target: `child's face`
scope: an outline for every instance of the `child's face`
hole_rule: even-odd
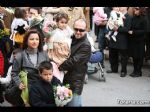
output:
[[[48,69],[43,69],[42,73],[40,75],[42,79],[48,82],[51,82],[53,75],[52,76],[53,72],[51,69],[47,70]]]
[[[63,18],[57,22],[58,27],[63,30],[64,29],[66,28],[67,24],[67,20],[64,18]]]

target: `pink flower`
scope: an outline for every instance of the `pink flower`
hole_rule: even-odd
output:
[[[72,92],[69,88],[69,85],[65,85],[67,86],[58,86],[55,88],[54,89],[55,102],[57,106],[61,106],[65,105],[69,102],[71,101],[72,97]]]
[[[65,97],[68,97],[69,95],[69,90],[70,89],[66,88],[65,87],[64,92]]]
[[[48,27],[44,27],[43,30],[45,32],[49,32],[49,28]]]

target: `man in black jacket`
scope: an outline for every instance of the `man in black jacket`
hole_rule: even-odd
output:
[[[118,71],[119,55],[120,53],[121,61],[121,75],[119,76],[124,77],[125,77],[127,73],[127,53],[128,37],[128,32],[131,26],[131,17],[127,12],[127,7],[120,7],[120,11],[124,14],[125,18],[123,21],[124,21],[124,26],[122,27],[123,26],[117,27],[117,26],[112,30],[117,31],[118,31],[118,33],[116,37],[117,37],[117,41],[115,43],[112,39],[112,38],[110,39],[109,48],[109,59],[111,67],[111,70],[108,70],[107,73],[117,73]]]
[[[68,106],[82,106],[81,99],[81,95],[83,88],[85,75],[87,71],[87,63],[90,57],[91,53],[91,47],[89,41],[88,41],[85,29],[86,29],[86,21],[82,19],[79,19],[74,22],[74,35],[70,38],[72,38],[71,50],[71,54],[69,58],[65,61],[64,62],[64,63],[59,66],[59,69],[65,71],[69,71],[65,74],[63,82],[65,84],[70,84],[70,88],[72,89],[73,93],[73,97],[72,101],[68,103]]]

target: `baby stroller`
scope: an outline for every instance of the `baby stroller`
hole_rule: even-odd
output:
[[[103,58],[102,52],[99,51],[101,50],[96,50],[94,46],[95,45],[91,43],[94,42],[95,41],[91,40],[93,39],[88,36],[89,41],[91,44],[92,50],[91,56],[89,60],[88,65],[87,73],[85,77],[85,81],[83,82],[88,83],[88,75],[93,75],[91,74],[97,73],[99,78],[99,81],[104,81],[105,83],[106,80],[104,76],[104,72],[102,66],[101,67],[101,62]]]

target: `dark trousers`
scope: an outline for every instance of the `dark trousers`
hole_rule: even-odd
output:
[[[93,10],[90,10],[90,28],[92,31],[93,23]]]
[[[121,72],[123,72],[127,73],[127,50],[123,50],[119,49],[109,48],[109,59],[111,67],[111,70],[115,72],[118,72],[119,59],[119,55],[120,53],[120,57],[121,59],[120,58],[121,66]]]
[[[0,83],[0,103],[3,103],[4,102],[3,91],[4,91],[2,85]]]
[[[150,60],[150,39],[148,39],[146,41],[146,57],[145,55],[146,60]],[[150,36],[148,37],[150,38]]]
[[[103,28],[99,28],[98,37],[98,46],[100,50],[102,52],[103,58],[104,56],[105,43],[105,39],[106,27],[101,27]],[[104,64],[104,57],[101,62],[101,64]]]
[[[142,74],[141,68],[142,70],[143,62],[144,58],[140,57],[142,58],[134,58],[133,56],[133,60],[134,72],[136,74]]]
[[[99,27],[98,25],[94,24],[95,26],[94,32],[97,37],[98,40]]]

